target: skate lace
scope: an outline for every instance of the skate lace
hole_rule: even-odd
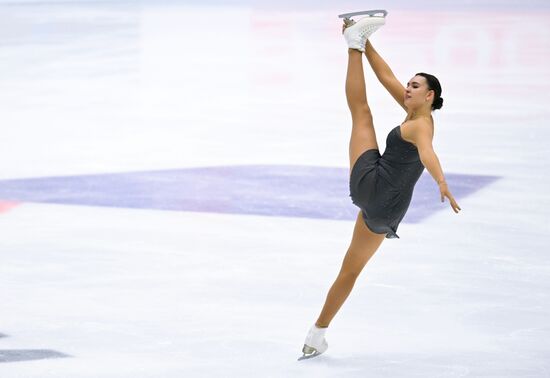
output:
[[[378,28],[375,26],[368,26],[368,27],[362,30],[360,34],[361,37],[364,37],[364,35],[371,32],[371,30]]]

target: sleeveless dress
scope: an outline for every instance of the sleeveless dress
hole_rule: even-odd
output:
[[[386,234],[386,238],[399,238],[396,231],[408,208],[412,198],[414,187],[423,172],[424,168],[415,145],[402,139],[400,125],[389,131],[386,141],[386,148],[382,156],[377,149],[370,149],[361,154],[353,166],[350,176],[349,188],[352,202],[361,209],[363,221],[373,233]]]

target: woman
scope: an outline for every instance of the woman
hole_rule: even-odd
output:
[[[408,82],[406,88],[397,80],[389,67],[372,46],[368,37],[386,22],[384,17],[370,16],[355,22],[346,18],[343,27],[343,33],[348,44],[348,64],[345,88],[348,105],[352,115],[352,130],[349,148],[350,164],[350,196],[353,203],[359,207],[352,239],[338,275],[328,294],[320,315],[309,331],[302,350],[304,354],[300,359],[317,356],[329,348],[324,336],[329,324],[350,293],[359,274],[385,238],[398,238],[396,231],[409,206],[414,186],[425,167],[439,186],[442,203],[447,196],[455,213],[461,210],[450,192],[438,159],[432,147],[434,124],[431,111],[442,108],[441,87],[437,78],[426,73],[418,73]],[[386,149],[381,157],[378,147],[371,112],[367,101],[362,60],[363,52],[379,80],[407,114],[403,123],[391,130],[387,137]]]

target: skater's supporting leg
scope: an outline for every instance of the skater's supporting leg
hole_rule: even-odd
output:
[[[354,49],[348,49],[348,63],[345,89],[348,106],[351,112],[352,120],[352,132],[349,146],[350,168],[350,172],[358,157],[367,150],[372,149],[378,149],[371,111],[367,101],[366,90],[362,59],[362,53]]]
[[[339,273],[335,281],[329,291],[323,308],[319,317],[315,324],[319,327],[327,327],[349,295],[357,278],[365,265],[374,254],[385,238],[385,234],[376,234],[369,230],[365,224],[360,211],[356,220],[352,240],[344,259]]]

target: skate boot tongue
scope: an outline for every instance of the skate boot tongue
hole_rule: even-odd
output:
[[[323,327],[317,327],[315,324],[314,327],[314,331],[319,337],[323,337],[324,338],[327,328],[326,327],[322,328]]]

